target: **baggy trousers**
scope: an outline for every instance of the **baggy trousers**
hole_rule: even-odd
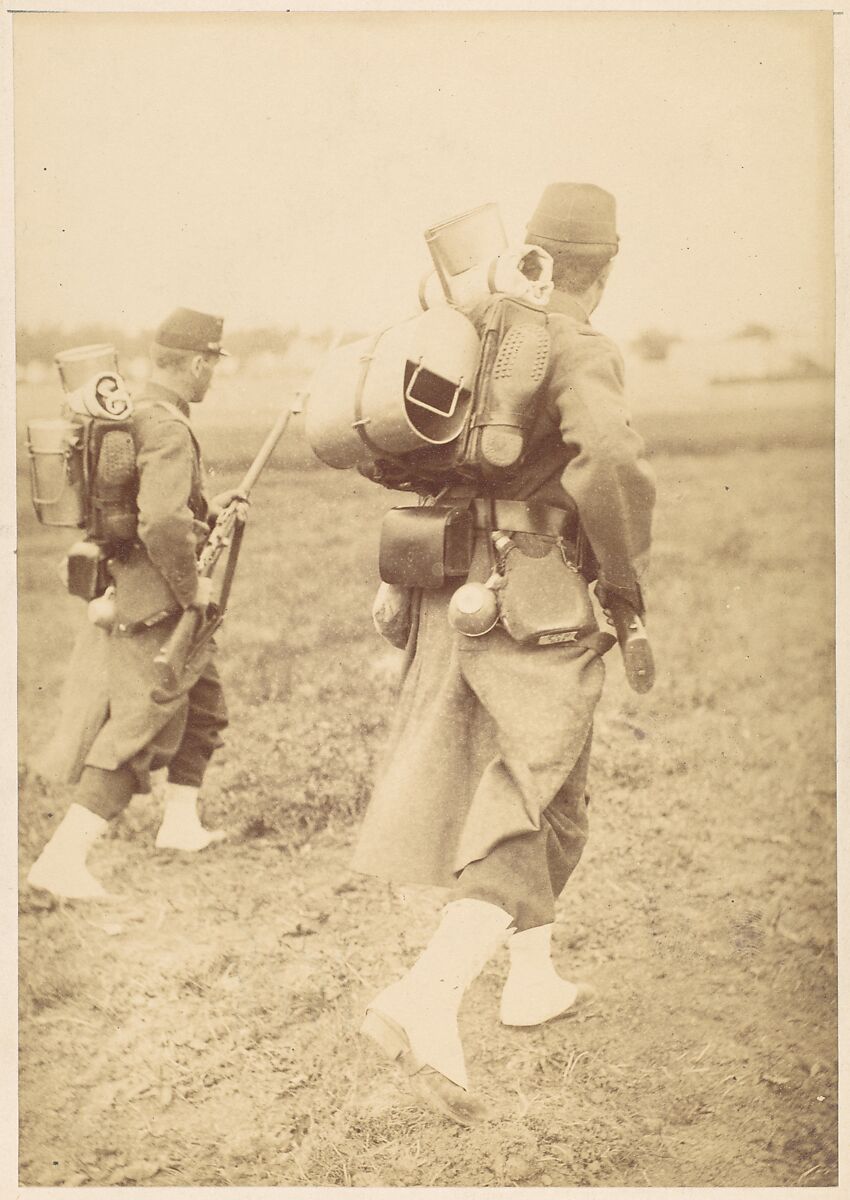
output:
[[[518,929],[551,923],[555,901],[580,858],[588,833],[586,786],[593,716],[605,673],[602,661],[592,650],[577,646],[529,647],[518,645],[499,628],[479,639],[464,639],[450,628],[445,615],[452,588],[423,593],[415,642],[399,699],[384,761],[364,822],[352,864],[355,869],[396,883],[446,886],[450,898],[474,897],[496,904],[510,912]]]
[[[135,791],[146,790],[148,773],[168,766],[168,782],[200,788],[211,756],[222,744],[220,734],[227,727],[228,718],[224,695],[215,663],[210,660],[186,696],[186,700],[143,748],[114,770],[88,765],[84,767],[77,790],[77,801],[107,820],[114,819],[127,805]]]
[[[449,899],[475,898],[495,905],[512,914],[515,928],[520,931],[552,923],[555,917],[555,904],[580,860],[588,836],[587,795],[585,788],[591,739],[589,735],[584,751],[569,777],[552,802],[541,814],[541,829],[515,835],[500,842],[484,857],[463,868],[450,892]]]

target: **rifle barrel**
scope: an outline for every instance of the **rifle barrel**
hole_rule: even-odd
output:
[[[293,414],[290,408],[281,413],[263,443],[259,451],[238,487],[238,493],[247,498],[284,432]]]

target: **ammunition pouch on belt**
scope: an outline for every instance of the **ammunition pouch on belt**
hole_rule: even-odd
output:
[[[107,554],[101,546],[93,542],[82,540],[73,544],[68,551],[65,562],[67,589],[70,594],[89,602],[104,593],[110,581],[107,565]]]
[[[391,509],[385,515],[381,529],[379,552],[379,573],[383,582],[404,587],[439,588],[449,579],[466,577],[471,563],[474,539],[473,515],[468,503],[464,505],[409,506]]]
[[[402,588],[436,589],[455,579],[459,589],[449,607],[449,620],[454,627],[472,637],[485,635],[497,622],[516,643],[530,646],[577,645],[605,653],[615,641],[610,635],[600,632],[590,598],[588,580],[582,572],[580,558],[580,529],[575,512],[536,502],[482,498],[458,499],[435,504],[391,509],[385,515],[380,535],[379,572],[383,583]],[[481,598],[489,595],[494,617],[478,624],[472,614]],[[495,559],[495,569],[486,583],[464,583],[473,568],[473,577]],[[470,608],[464,603],[453,613],[461,594],[469,593]]]
[[[574,643],[598,629],[589,594],[588,584],[575,565],[573,548],[559,538],[548,540],[548,553],[531,556],[515,545],[506,556],[501,568],[504,580],[497,593],[500,623],[513,640],[523,644],[546,645]]]
[[[163,576],[150,560],[144,547],[136,542],[125,546],[108,562],[109,571],[115,586],[116,625],[115,632],[117,636],[129,636],[146,628],[150,628],[181,612],[181,606]]]

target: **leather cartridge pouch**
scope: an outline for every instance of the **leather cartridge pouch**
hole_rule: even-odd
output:
[[[379,551],[379,574],[383,582],[403,587],[438,588],[449,579],[466,576],[471,562],[474,539],[474,523],[471,508],[467,505],[402,507],[390,509],[385,515],[381,528]]]
[[[522,644],[551,645],[575,643],[598,628],[590,599],[587,582],[570,560],[562,540],[535,538],[536,546],[550,545],[549,552],[541,557],[529,557],[518,545],[509,550],[504,559],[504,584],[498,591],[501,624],[514,641]]]
[[[109,581],[107,570],[107,556],[100,546],[92,542],[81,540],[73,544],[69,549],[66,560],[67,587],[70,594],[85,600],[90,601],[101,595],[108,585]]]

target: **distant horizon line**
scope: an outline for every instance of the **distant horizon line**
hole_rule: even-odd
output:
[[[705,338],[738,338],[748,327],[762,328],[772,335],[817,338],[834,341],[836,329],[799,324],[776,323],[753,316],[735,324],[704,326],[699,330],[677,330],[661,321],[645,321],[627,332],[611,335],[616,340],[622,341],[635,339],[651,331],[680,341],[693,341]],[[235,324],[228,328],[225,338],[255,334],[266,329],[288,334],[296,332],[301,339],[310,340],[333,334],[369,336],[375,331],[371,328],[352,324],[344,325],[332,322],[303,325],[299,322],[265,321],[261,320],[251,324]],[[63,334],[72,335],[75,331],[99,327],[117,332],[130,339],[151,336],[157,325],[127,325],[101,318],[88,318],[73,322],[45,320],[33,324],[27,321],[16,322],[14,327],[16,343],[22,337],[31,336],[54,329]],[[596,327],[606,333],[603,319]]]

